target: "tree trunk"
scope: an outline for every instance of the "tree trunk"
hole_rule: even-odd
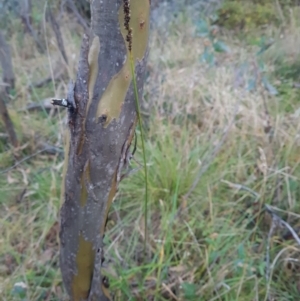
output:
[[[31,34],[32,28],[32,16],[31,18],[32,5],[31,0],[21,0],[19,4],[20,6],[20,15],[24,28],[25,31]]]
[[[60,239],[61,243],[60,256],[60,264],[64,283],[71,300],[78,301],[85,300],[103,301],[111,300],[108,290],[107,280],[101,275],[101,265],[103,261],[103,236],[108,212],[117,190],[121,177],[122,169],[127,165],[130,154],[130,147],[134,134],[137,118],[134,95],[127,38],[128,33],[123,24],[130,18],[129,26],[132,30],[132,55],[134,60],[139,99],[142,98],[143,87],[148,47],[150,4],[150,0],[91,0],[91,30],[89,37],[85,35],[82,43],[76,82],[70,86],[67,101],[69,120],[69,130],[67,136],[63,187],[62,192],[63,204],[61,210],[61,218]],[[130,6],[130,12],[124,8],[124,3]]]
[[[4,35],[1,31],[0,34],[0,62],[2,69],[2,76],[3,82],[5,85],[5,89],[8,94],[11,88],[14,88],[15,82],[15,77],[14,75],[12,62],[11,55],[11,51],[9,46],[5,39]]]
[[[11,54],[9,46],[5,40],[4,36],[0,31],[0,63],[2,68],[2,72],[3,86],[0,85],[0,113],[4,122],[6,130],[8,134],[10,142],[14,147],[18,147],[18,142],[14,127],[6,107],[6,102],[8,102],[9,97],[8,97],[11,88],[14,88],[15,80],[12,64]]]

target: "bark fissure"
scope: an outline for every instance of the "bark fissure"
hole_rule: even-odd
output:
[[[118,82],[113,84],[118,93],[108,93],[110,84],[114,80],[121,70],[126,70],[129,58],[124,35],[124,17],[122,0],[107,0],[99,1],[93,0],[91,4],[92,17],[90,38],[85,34],[82,44],[77,76],[74,86],[70,85],[68,100],[74,102],[74,107],[69,109],[69,129],[66,148],[66,154],[62,194],[63,204],[61,210],[61,224],[60,237],[61,243],[60,262],[64,284],[72,300],[76,301],[85,300],[111,300],[108,290],[107,279],[103,279],[101,272],[101,264],[103,260],[103,236],[109,208],[115,197],[121,177],[122,171],[128,162],[130,147],[134,134],[137,119],[133,89],[131,81],[130,66],[126,84]],[[139,49],[143,47],[142,51],[137,50],[134,57],[136,64],[136,75],[139,88],[139,97],[142,98],[142,91],[147,53],[149,18],[149,0],[131,0],[131,8],[134,16],[132,25],[133,31],[133,49]],[[141,19],[143,24],[142,33],[140,27]]]

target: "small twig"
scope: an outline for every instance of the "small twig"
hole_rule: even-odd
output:
[[[300,239],[298,235],[291,225],[289,225],[289,224],[276,214],[274,210],[276,210],[280,211],[281,210],[267,204],[264,204],[264,207],[267,212],[271,215],[273,224],[273,220],[277,225],[282,226],[288,229],[299,246],[300,246]],[[260,198],[260,195],[251,189],[247,187],[240,184],[237,184],[222,180],[224,181],[221,181],[227,184],[231,187],[234,187],[239,189],[243,189],[247,191],[252,193],[257,199]]]
[[[287,228],[290,232],[297,243],[300,247],[300,239],[298,235],[295,230],[294,230],[292,226],[291,226],[285,221],[275,213],[269,205],[266,204],[264,205],[267,212],[271,214],[273,220],[281,226],[283,226]]]
[[[39,81],[28,86],[28,89],[32,89],[33,87],[38,88],[42,87],[47,84],[51,82],[52,81],[52,77],[50,76],[48,77],[43,79]],[[55,80],[55,77],[54,78]]]
[[[22,112],[26,111],[27,112],[38,110],[45,111],[53,109],[53,107],[51,103],[51,98],[47,98],[43,100],[42,100],[38,103],[34,102],[30,103],[25,107],[18,109],[17,112]]]
[[[289,211],[282,209],[269,205],[267,206],[272,210],[274,211],[272,212],[281,212],[286,213],[291,216],[293,216],[297,218],[300,218],[300,214],[299,214]]]
[[[54,73],[53,78],[51,75],[37,82],[29,84],[27,88],[30,90],[31,90],[34,88],[40,88],[49,83],[53,80],[53,81],[57,81],[61,79],[64,73],[65,69],[65,65],[61,66],[60,66],[59,70],[55,70]],[[54,68],[57,69],[59,68]]]
[[[258,199],[260,198],[260,195],[256,192],[248,187],[241,184],[234,183],[224,180],[222,180],[220,181],[226,184],[231,188],[234,188],[238,190],[244,190],[250,193]]]
[[[45,48],[39,38],[37,33],[34,29],[32,25],[32,21],[31,12],[32,7],[30,1],[26,1],[22,0],[24,1],[20,1],[21,6],[20,15],[21,19],[26,31],[32,36],[36,44],[38,49],[42,52],[44,52]]]
[[[270,276],[270,249],[271,239],[273,235],[274,231],[276,227],[276,225],[273,219],[272,218],[270,229],[268,235],[266,251],[266,257],[265,262],[266,260],[265,276],[268,283]]]
[[[21,203],[24,198],[26,191],[27,193],[27,188],[25,188],[21,191],[22,192],[18,194],[16,198],[16,203]]]
[[[283,227],[287,228],[292,235],[294,239],[300,247],[300,239],[298,235],[291,225],[285,221],[275,213],[275,210],[280,212],[280,209],[271,206],[267,204],[264,204],[264,210],[270,214],[271,216],[271,225],[269,231],[267,240],[266,253],[265,261],[266,263],[265,271],[265,275],[268,285],[268,287],[265,300],[270,300],[269,296],[270,282],[270,277],[273,267],[273,263],[271,267],[270,263],[270,251],[271,239],[276,228],[277,227]],[[223,180],[222,182],[227,184],[229,187],[238,189],[238,190],[242,189],[246,191],[251,193],[252,195],[256,197],[256,201],[260,198],[260,194],[245,186],[240,184],[233,183],[226,181]]]
[[[120,238],[120,237],[124,235],[124,230],[122,230],[112,242],[108,247],[106,251],[105,250],[105,254],[109,254],[109,253],[112,248],[112,246],[113,248],[115,244]],[[123,262],[124,260],[120,255],[121,261]]]
[[[39,142],[38,145],[39,147],[43,147],[45,150],[44,152],[49,154],[52,155],[58,154],[60,155],[64,155],[64,149],[62,148],[57,147],[49,144],[45,142]]]
[[[121,181],[126,178],[127,178],[132,175],[136,173],[142,169],[143,168],[141,165],[140,167],[134,168],[129,170],[125,173],[121,175],[120,180]]]
[[[69,108],[67,107],[72,107],[72,103],[71,105],[67,99],[52,99],[51,101],[52,105],[55,105],[64,107]]]
[[[88,34],[90,29],[87,23],[82,17],[78,11],[76,6],[74,2],[74,0],[67,0],[67,4],[69,7],[73,12],[79,23],[84,29],[87,34]]]
[[[39,154],[48,150],[50,148],[46,147],[48,148],[45,148],[34,153],[28,156],[27,156],[14,164],[14,165],[6,169],[0,171],[0,174],[3,174],[9,171],[14,169],[16,167],[28,160],[29,160],[35,156]]]
[[[62,35],[59,24],[56,20],[52,13],[52,11],[50,7],[48,7],[47,12],[47,18],[50,22],[52,28],[55,34],[57,42],[57,45],[66,64],[68,64],[68,60],[67,55],[65,49],[63,40]]]

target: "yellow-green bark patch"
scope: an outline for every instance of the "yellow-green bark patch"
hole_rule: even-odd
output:
[[[91,102],[93,98],[93,93],[98,73],[98,58],[100,50],[100,44],[99,37],[95,36],[91,44],[88,55],[89,73],[88,90],[89,94],[89,98],[87,106],[87,113]]]
[[[118,118],[132,79],[130,64],[130,54],[127,46],[126,38],[127,32],[124,26],[124,17],[123,4],[119,11],[119,20],[120,28],[125,44],[126,44],[127,54],[126,60],[122,68],[111,80],[108,85],[99,102],[96,115],[97,119],[105,114],[106,118],[104,125],[105,128],[114,119]],[[129,25],[132,30],[132,54],[135,64],[137,60],[141,60],[144,56],[147,48],[149,31],[149,17],[150,7],[149,0],[130,0],[130,21]]]
[[[106,210],[105,208],[105,217],[103,221],[104,221],[101,227],[100,232],[102,236],[104,234],[106,221],[111,204],[116,194],[117,190],[117,185],[116,178],[117,172],[115,172],[115,173],[112,180],[111,187],[108,198]]]
[[[88,297],[89,292],[92,278],[94,262],[95,254],[92,243],[84,239],[84,238],[80,233],[79,238],[79,245],[76,260],[77,275],[73,277],[72,286],[72,293],[73,301],[79,301]]]

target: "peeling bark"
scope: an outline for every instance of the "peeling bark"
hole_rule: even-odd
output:
[[[64,283],[71,300],[107,301],[111,300],[107,286],[107,279],[101,275],[101,265],[103,261],[103,237],[108,211],[118,189],[122,171],[128,162],[130,147],[134,134],[137,118],[128,51],[124,23],[123,0],[91,0],[91,34],[84,36],[82,44],[76,82],[70,85],[67,99],[69,120],[69,128],[66,141],[66,152],[62,198],[60,239],[61,243],[60,256],[60,263]],[[148,0],[130,0],[130,26],[132,30],[132,51],[135,67],[139,98],[141,99],[142,95],[148,47],[150,4]]]

